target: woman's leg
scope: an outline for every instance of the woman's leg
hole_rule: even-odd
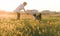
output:
[[[17,12],[17,19],[20,19],[20,13]]]

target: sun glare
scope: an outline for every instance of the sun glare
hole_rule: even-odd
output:
[[[0,10],[11,11],[12,11],[19,5],[18,2],[20,1],[12,0],[0,0]]]
[[[0,0],[0,10],[12,11],[22,3],[25,1],[28,3],[26,7],[25,6],[26,11],[28,9],[36,9],[40,11],[45,10],[49,10],[56,11],[60,11],[60,3],[59,5],[60,1],[59,3],[60,0]]]

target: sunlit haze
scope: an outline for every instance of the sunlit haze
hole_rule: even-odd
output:
[[[60,0],[0,0],[0,10],[13,11],[15,11],[13,10],[25,1],[27,2],[27,6],[25,7],[26,11],[28,9],[37,9],[38,11],[47,10],[56,11],[60,11]]]

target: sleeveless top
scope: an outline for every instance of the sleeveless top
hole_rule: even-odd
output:
[[[23,9],[24,11],[24,5],[22,4],[18,6],[14,11],[19,13],[21,9],[22,10]]]

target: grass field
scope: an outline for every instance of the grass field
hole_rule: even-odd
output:
[[[60,36],[60,17],[59,16],[47,16],[47,15],[44,15],[42,16],[42,20],[40,21],[40,23],[37,21],[34,20],[35,19],[30,17],[30,18],[27,18],[28,16],[27,17],[23,17],[23,19],[20,20],[16,20],[16,19],[0,19],[0,36]],[[29,15],[30,16],[30,15]],[[33,16],[32,17],[33,17]]]

